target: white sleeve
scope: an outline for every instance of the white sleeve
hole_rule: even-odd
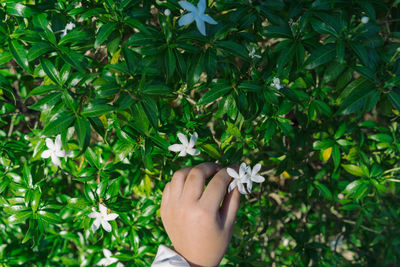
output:
[[[158,251],[154,261],[151,266],[152,267],[190,267],[189,263],[182,257],[177,253],[171,249],[163,245],[159,245],[161,246],[158,249]]]

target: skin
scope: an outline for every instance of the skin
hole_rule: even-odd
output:
[[[205,267],[218,266],[229,244],[232,234],[233,228],[240,202],[240,194],[236,187],[231,193],[227,194],[227,188],[232,178],[227,174],[226,169],[215,163],[203,163],[193,167],[188,167],[181,169],[174,173],[172,180],[166,186],[163,193],[161,208],[161,217],[167,233],[170,238],[175,250],[188,261],[191,266],[196,267]],[[206,179],[212,178],[205,189]],[[237,165],[234,168],[238,169]]]

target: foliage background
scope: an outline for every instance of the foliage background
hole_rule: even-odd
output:
[[[176,0],[26,1],[0,0],[0,102],[0,265],[51,266],[95,265],[103,256],[102,249],[108,247],[126,266],[150,266],[159,244],[169,244],[159,216],[159,207],[162,190],[175,171],[184,166],[217,160],[224,165],[244,161],[253,165],[260,161],[267,181],[243,198],[231,244],[221,265],[226,266],[300,266],[371,265],[398,266],[400,253],[400,216],[398,174],[400,132],[398,122],[400,106],[400,1],[349,0],[331,0],[209,1],[206,13],[218,21],[218,25],[207,25],[207,37],[200,35],[194,24],[181,28],[176,23],[182,11]],[[178,158],[167,150],[168,145],[175,143],[177,131],[187,134],[198,132],[201,156]],[[113,224],[113,231],[108,233],[100,229],[94,234],[89,231],[91,222],[87,215],[101,201],[120,216]],[[45,136],[53,138],[61,133],[64,149],[73,151],[74,157],[63,160],[61,169],[39,156],[45,148]],[[270,85],[275,76],[287,86],[279,91]],[[61,38],[60,34],[70,21],[77,26]],[[261,58],[251,58],[248,53],[254,47]],[[360,22],[362,16],[370,17],[367,25]],[[163,15],[166,8],[173,13],[169,16]]]

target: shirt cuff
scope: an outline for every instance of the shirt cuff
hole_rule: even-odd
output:
[[[163,245],[159,245],[158,251],[154,261],[151,267],[190,267],[190,265],[186,260],[173,250]]]

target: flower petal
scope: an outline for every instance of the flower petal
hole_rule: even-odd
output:
[[[42,152],[41,157],[47,159],[45,158],[49,158],[51,156],[52,152],[51,150],[46,150]]]
[[[253,168],[251,172],[251,175],[254,176],[259,172],[261,168],[261,164],[256,164]]]
[[[93,232],[94,232],[98,231],[96,230],[99,229],[100,224],[100,221],[101,220],[97,219],[93,222],[92,227]]]
[[[188,141],[187,137],[183,134],[181,133],[179,133],[177,134],[178,138],[183,145],[188,145]]]
[[[251,180],[258,183],[261,183],[265,181],[265,178],[263,176],[257,175],[256,176],[252,176],[252,179]]]
[[[247,171],[249,170],[246,164],[244,162],[242,163],[241,164],[239,168],[239,175],[240,177],[244,177],[245,176]]]
[[[218,24],[218,22],[213,19],[213,18],[208,15],[204,14],[201,14],[199,17],[204,21],[210,24]]]
[[[196,24],[197,27],[200,33],[205,36],[206,34],[205,26],[205,22],[200,18],[196,16],[195,18]]]
[[[247,193],[243,184],[239,183],[238,184],[238,189],[241,194],[247,194]]]
[[[198,12],[201,14],[204,13],[206,6],[206,1],[204,0],[199,0],[198,4],[197,5]]]
[[[186,150],[182,149],[184,150],[180,150],[182,151],[177,155],[180,157],[185,157],[187,153]]]
[[[109,265],[110,265],[118,261],[118,259],[116,258],[111,257],[110,259],[109,257]]]
[[[196,12],[197,10],[197,8],[192,4],[186,1],[179,1],[178,3],[181,7],[182,8],[191,12]]]
[[[239,174],[233,169],[228,167],[227,169],[227,173],[232,177],[237,179],[239,178]]]
[[[193,13],[189,13],[184,15],[178,20],[178,25],[181,26],[188,25],[192,23],[195,17],[194,17]]]
[[[233,180],[229,185],[228,192],[229,194],[233,189],[234,191],[234,189],[237,185],[237,180]]]
[[[191,155],[194,156],[196,156],[200,154],[200,151],[196,149],[192,148],[191,148],[186,151],[186,152]]]
[[[92,218],[96,218],[100,217],[101,214],[99,212],[95,211],[91,212],[89,215],[88,213],[88,217]]]
[[[111,251],[105,248],[103,249],[103,253],[106,258],[110,258],[112,255]]]
[[[102,226],[105,231],[110,232],[111,232],[112,228],[110,224],[111,223],[106,222],[108,221],[102,220],[101,223]]]
[[[65,150],[56,150],[55,155],[58,157],[65,157],[66,153],[65,154]]]
[[[115,213],[109,213],[111,214],[107,214],[105,217],[105,220],[109,221],[112,220],[114,220],[120,215]]]
[[[54,143],[53,142],[50,138],[46,138],[45,143],[46,141],[46,146],[47,146],[49,150],[53,150],[54,148]]]
[[[174,144],[170,146],[169,145],[168,150],[175,152],[179,152],[182,151],[184,147],[182,146],[184,145],[178,144]]]
[[[189,146],[190,147],[194,147],[197,141],[198,137],[198,136],[197,132],[194,132],[190,139]]]
[[[51,159],[54,165],[59,166],[61,165],[60,159],[54,154],[51,154]]]
[[[107,207],[100,203],[99,204],[99,209],[102,216],[107,215]]]
[[[59,133],[56,137],[55,141],[55,145],[56,149],[57,149],[61,150],[62,144],[61,140],[61,136]]]
[[[101,259],[97,264],[99,266],[107,266],[108,260],[105,258]]]
[[[248,183],[247,184],[247,188],[248,192],[251,192],[252,188],[252,183],[250,182]]]

